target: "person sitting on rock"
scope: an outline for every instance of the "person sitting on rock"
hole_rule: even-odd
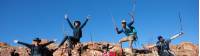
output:
[[[183,33],[182,31],[181,33],[179,33],[173,36],[169,39],[165,40],[162,36],[158,36],[158,43],[157,41],[156,46],[158,50],[158,55],[161,56],[174,56],[170,51],[169,44],[171,41],[172,40],[184,34]]]
[[[84,26],[85,26],[89,19],[89,16],[86,17],[86,21],[81,25],[81,22],[77,20],[76,22],[75,20],[73,24],[72,24],[69,19],[67,15],[65,15],[65,19],[66,19],[70,27],[72,28],[73,32],[73,36],[63,36],[66,37],[62,40],[60,45],[59,46],[59,47],[64,44],[64,43],[67,39],[67,46],[69,50],[68,50],[69,54],[67,55],[71,56],[71,52],[70,49],[74,49],[72,48],[78,43],[80,43],[80,39],[82,36],[82,30]]]
[[[60,47],[63,43],[64,44],[65,41],[68,40],[67,45],[68,43],[68,47],[72,48],[72,43],[73,45],[79,43],[80,41],[81,36],[82,38],[82,30],[84,26],[85,26],[89,19],[89,16],[86,17],[86,21],[81,25],[81,22],[77,20],[76,22],[75,20],[73,24],[72,24],[69,19],[67,15],[65,15],[65,19],[66,19],[70,27],[72,28],[73,32],[73,36],[65,36],[65,37],[61,43],[61,45],[59,45]]]
[[[44,53],[45,49],[43,49],[47,47],[46,46],[50,44],[55,42],[55,40],[53,41],[49,41],[49,42],[44,44],[40,44],[41,41],[40,38],[36,38],[33,40],[33,44],[28,44],[23,42],[17,41],[19,40],[14,40],[14,43],[17,43],[23,45],[27,47],[31,50],[30,56],[45,56],[46,53]]]

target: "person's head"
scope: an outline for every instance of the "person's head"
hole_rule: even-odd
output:
[[[126,28],[126,21],[124,20],[122,20],[121,24],[122,22],[122,28]]]
[[[164,38],[162,36],[158,36],[158,40],[162,42],[164,41]]]
[[[75,28],[80,27],[81,23],[80,21],[74,21],[74,26],[77,27]]]
[[[34,46],[35,44],[36,46],[39,45],[40,41],[41,42],[40,38],[37,38],[33,39]]]

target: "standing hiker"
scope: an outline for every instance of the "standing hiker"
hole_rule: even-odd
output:
[[[158,50],[158,55],[161,56],[174,56],[170,51],[169,44],[171,41],[172,40],[176,38],[181,36],[182,34],[183,36],[183,32],[182,32],[180,33],[179,33],[173,36],[169,39],[165,40],[162,36],[158,36],[158,43],[157,41],[156,46]]]
[[[127,37],[125,37],[121,39],[120,39],[119,43],[122,49],[122,42],[129,42],[129,48],[133,49],[132,48],[133,41],[136,41],[137,39],[137,33],[134,26],[131,25],[134,23],[134,17],[132,16],[131,15],[132,19],[131,17],[131,22],[127,24],[125,20],[122,20],[121,25],[122,23],[122,29],[120,30],[118,30],[117,26],[115,29],[118,35],[119,34],[123,32],[126,36]]]
[[[44,44],[40,44],[41,41],[40,38],[36,38],[33,40],[33,44],[28,44],[23,42],[17,41],[19,40],[14,40],[14,42],[25,46],[29,48],[30,48],[31,52],[30,56],[45,56],[47,54],[43,52],[46,51],[45,49],[47,45],[48,45],[55,42],[56,41],[49,41],[49,42]]]

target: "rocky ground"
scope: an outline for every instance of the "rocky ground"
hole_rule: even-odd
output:
[[[72,51],[72,56],[80,56],[78,55],[85,56],[104,56],[101,54],[106,54],[106,49],[103,47],[108,47],[110,52],[111,53],[107,55],[116,56],[122,56],[122,53],[126,55],[124,56],[134,56],[132,55],[137,56],[157,56],[156,48],[146,49],[135,49],[123,48],[123,52],[122,49],[118,46],[120,45],[114,45],[110,43],[100,42],[96,43],[88,42],[89,43],[85,43],[77,44],[73,50]],[[170,47],[172,51],[172,53],[173,53],[177,56],[198,56],[199,52],[199,46],[195,44],[193,44],[189,42],[182,42],[182,43],[175,45],[170,45]],[[20,55],[18,56],[29,56],[29,54],[30,50],[27,48],[23,46],[13,47],[15,46],[9,46],[8,44],[1,42],[0,43],[0,56],[11,56],[10,53],[16,53]],[[53,53],[54,56],[67,56],[67,50],[70,50],[66,48],[65,45],[63,45],[54,52]],[[56,48],[57,44],[54,43],[50,45],[47,47],[51,49],[49,50],[54,50]],[[43,40],[41,44],[47,42],[47,40]],[[115,54],[117,55],[112,55]],[[82,54],[79,54],[80,53]]]

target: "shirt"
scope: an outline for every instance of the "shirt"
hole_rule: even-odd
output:
[[[131,26],[133,23],[133,21],[132,21],[128,24],[127,25],[125,29],[121,29],[119,32],[117,29],[117,31],[119,34],[123,32],[126,36],[135,35],[137,34],[135,27]]]

